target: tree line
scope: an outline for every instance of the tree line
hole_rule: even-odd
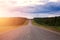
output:
[[[57,25],[59,28],[60,24],[60,16],[56,17],[52,17],[40,18],[34,18],[34,21],[39,24],[45,25],[52,26],[56,27]]]

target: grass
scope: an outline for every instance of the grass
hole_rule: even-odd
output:
[[[0,26],[0,33],[2,33],[13,30],[17,28],[19,26]]]
[[[32,24],[33,24],[39,27],[42,27],[52,30],[59,32],[60,32],[60,27],[56,27],[45,25],[40,24],[36,23],[33,19]]]
[[[26,21],[22,24],[20,25],[15,25],[11,26],[13,25],[10,26],[6,25],[8,26],[3,25],[1,26],[0,24],[0,33],[2,33],[10,31],[18,28],[24,26],[22,25],[27,25],[28,24],[28,20],[24,20]]]
[[[22,25],[27,25],[29,20],[26,20],[24,24]]]
[[[22,25],[10,26],[0,26],[0,33],[3,33],[9,31],[16,29],[21,26],[26,25],[28,24],[28,20],[26,20],[26,22]]]

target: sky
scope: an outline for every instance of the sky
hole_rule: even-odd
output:
[[[58,0],[0,0],[0,17],[24,17],[28,18],[41,17],[51,17],[60,16],[60,1]]]

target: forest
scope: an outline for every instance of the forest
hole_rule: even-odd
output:
[[[34,18],[34,21],[39,24],[44,25],[56,27],[60,27],[60,16],[56,17],[52,17],[40,18]]]

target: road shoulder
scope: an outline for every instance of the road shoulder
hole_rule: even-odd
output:
[[[56,34],[60,35],[60,31],[57,31],[53,28],[48,27],[43,25],[40,25],[36,23],[33,21],[32,20],[32,24],[37,27],[42,29],[47,30]]]

